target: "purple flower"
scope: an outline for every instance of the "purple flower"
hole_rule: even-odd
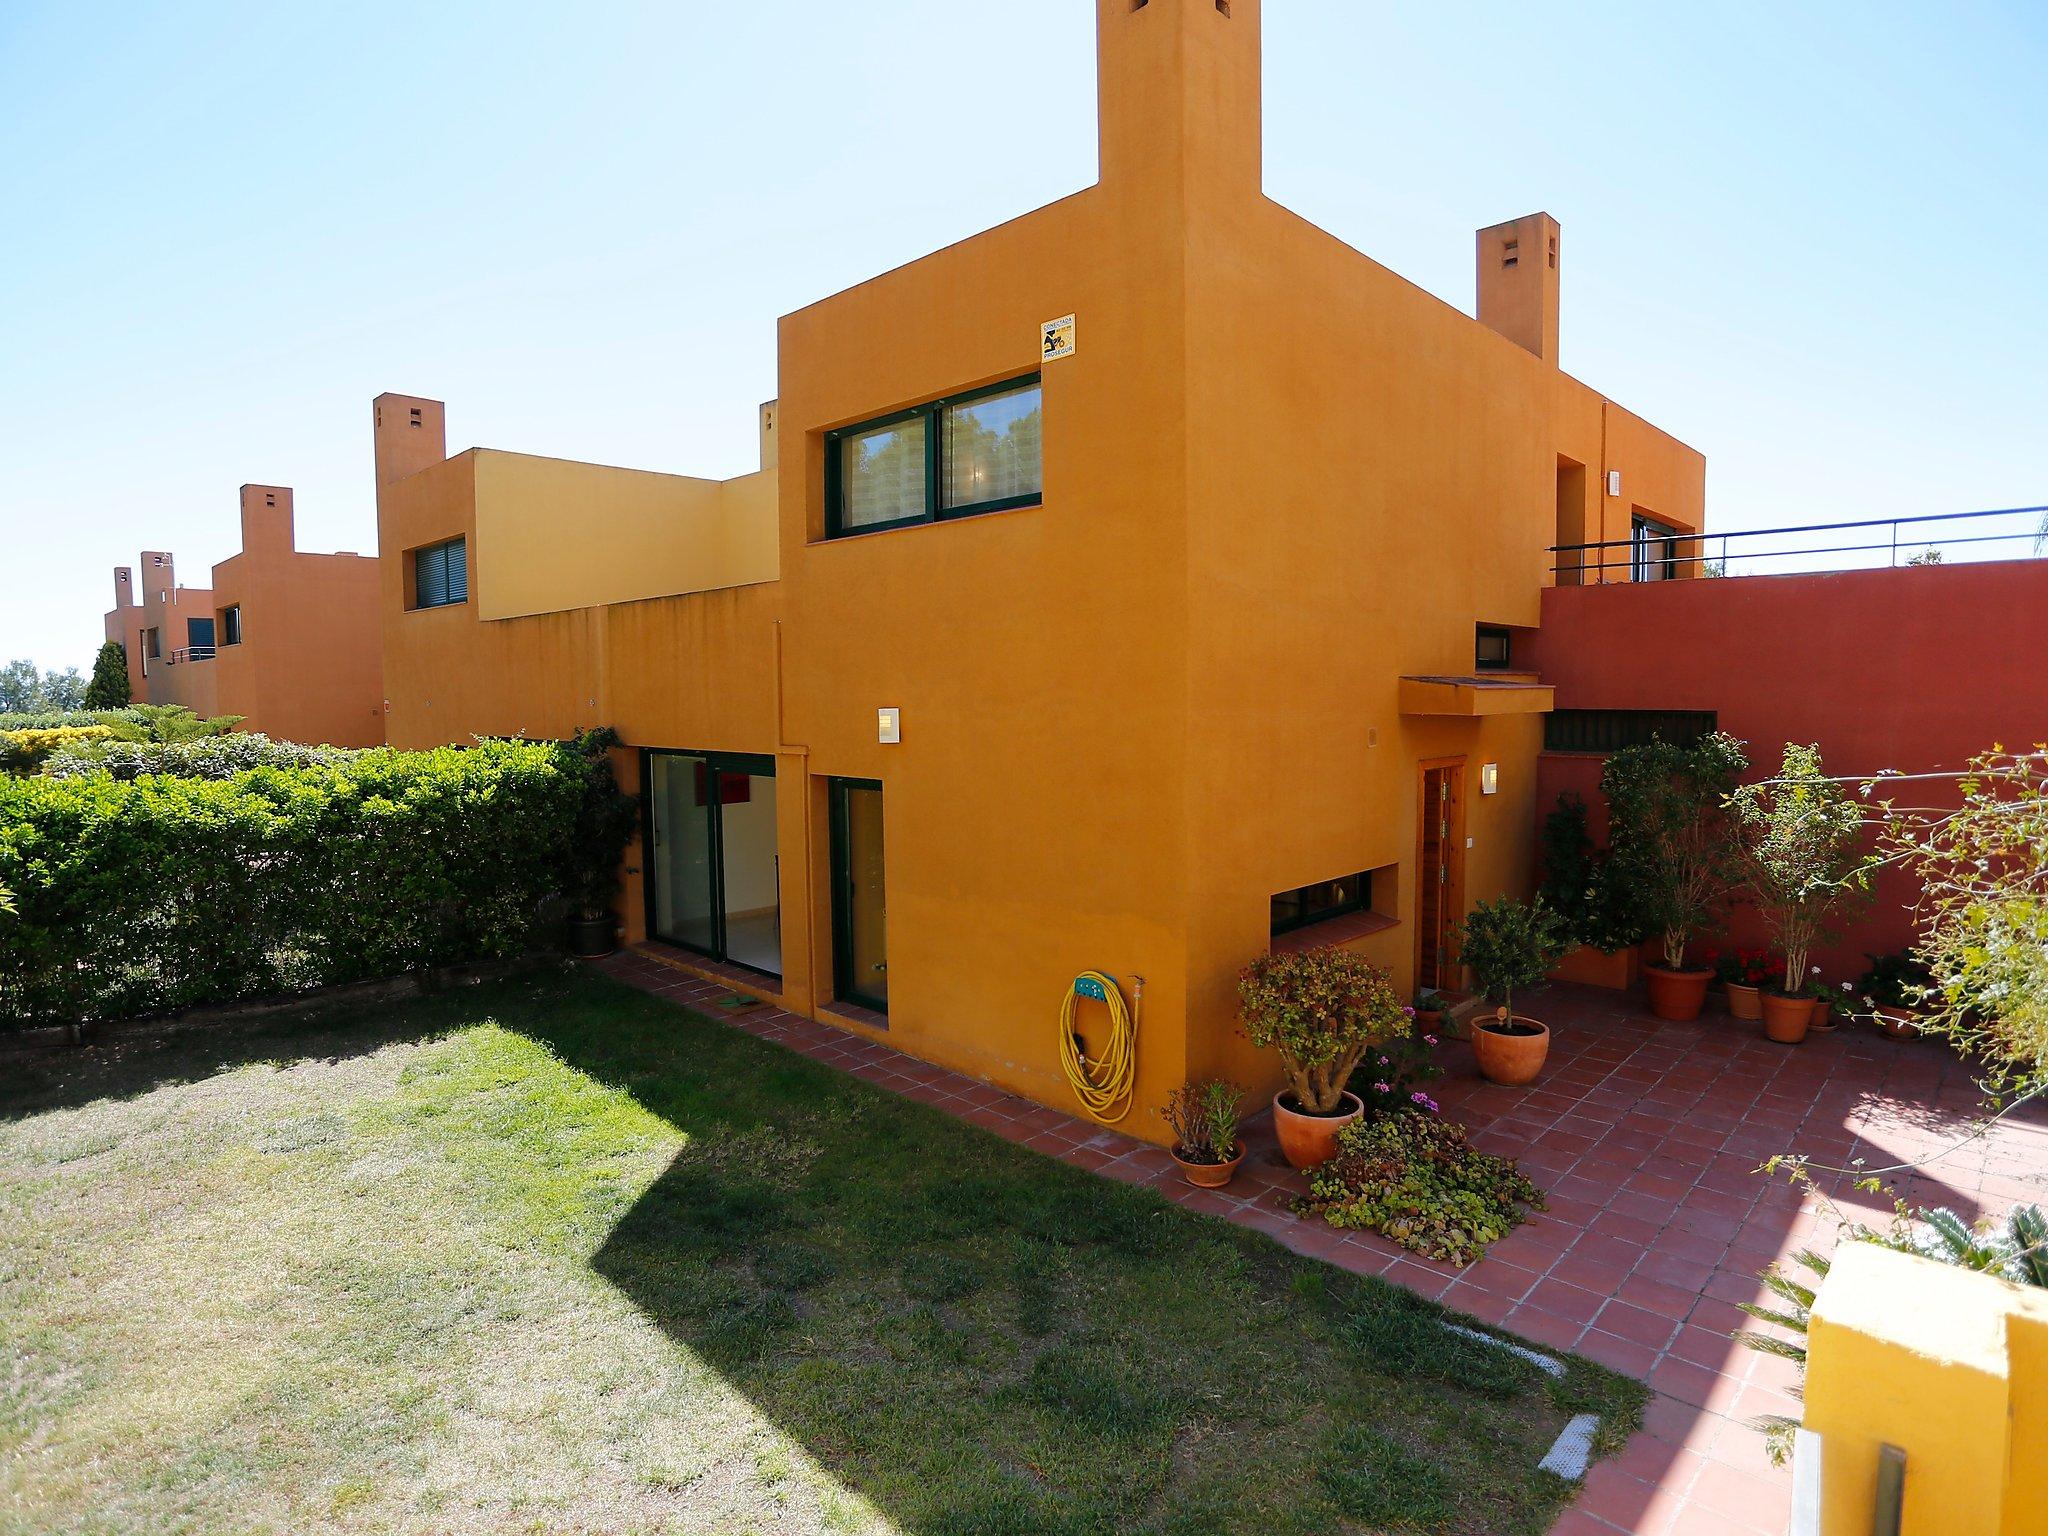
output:
[[[1411,1094],[1410,1098],[1412,1102],[1433,1113],[1440,1112],[1440,1106],[1426,1094],[1418,1091]]]
[[[1412,1019],[1416,1016],[1416,1010],[1411,1006],[1404,1005],[1402,1011],[1405,1016]]]
[[[1434,1047],[1438,1044],[1438,1037],[1434,1035],[1423,1035],[1424,1044]]]
[[[1382,1082],[1376,1082],[1374,1085],[1374,1091],[1380,1093],[1387,1093],[1392,1091],[1391,1087],[1388,1083]]]

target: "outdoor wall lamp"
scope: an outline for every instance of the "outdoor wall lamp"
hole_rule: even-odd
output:
[[[1485,795],[1496,794],[1498,787],[1498,764],[1489,762],[1482,765],[1480,772],[1480,792]]]

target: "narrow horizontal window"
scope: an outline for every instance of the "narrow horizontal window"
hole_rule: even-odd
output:
[[[1271,934],[1280,935],[1317,923],[1367,909],[1373,905],[1373,871],[1362,871],[1356,874],[1314,883],[1271,897]]]
[[[827,535],[838,536],[1036,504],[1042,498],[1041,385],[1036,374],[851,426],[826,434],[825,490]]]
[[[1611,752],[1659,739],[1680,746],[1690,746],[1717,728],[1717,714],[1711,711],[1556,709],[1545,716],[1545,750],[1556,752]]]
[[[459,538],[435,545],[423,547],[413,552],[414,607],[423,609],[465,603],[468,597],[466,538]]]

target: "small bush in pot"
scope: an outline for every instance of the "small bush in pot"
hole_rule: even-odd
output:
[[[1174,1088],[1160,1112],[1176,1135],[1172,1154],[1191,1184],[1216,1189],[1229,1183],[1242,1159],[1244,1148],[1238,1129],[1244,1091],[1234,1083],[1220,1078]]]
[[[1765,949],[1744,949],[1722,954],[1709,952],[1702,957],[1726,990],[1730,1014],[1737,1019],[1757,1020],[1762,1018],[1760,995],[1763,988],[1781,986],[1784,974],[1783,961]]]
[[[1855,989],[1866,1011],[1885,1033],[1905,1040],[1918,1036],[1921,1012],[1933,994],[1932,970],[1910,950],[1866,955],[1872,963]]]
[[[1373,1230],[1425,1257],[1464,1265],[1524,1219],[1520,1207],[1544,1208],[1544,1195],[1508,1160],[1472,1149],[1462,1127],[1426,1110],[1416,1109],[1362,1120],[1340,1131],[1335,1156],[1311,1174],[1310,1193],[1295,1205],[1298,1213],[1320,1215],[1334,1227]]]
[[[1661,936],[1662,964],[1644,967],[1650,1006],[1661,1018],[1697,1018],[1711,973],[1687,966],[1687,949],[1694,936],[1716,923],[1741,880],[1742,868],[1724,807],[1748,761],[1741,742],[1717,731],[1683,747],[1659,739],[1612,753],[1603,769],[1601,787],[1611,815],[1609,867],[1626,888],[1648,932]]]
[[[1499,1005],[1493,1019],[1477,1018],[1472,1037],[1481,1072],[1494,1082],[1515,1086],[1534,1080],[1547,1054],[1548,1029],[1540,1023],[1513,1013],[1513,991],[1540,983],[1571,942],[1562,919],[1539,897],[1527,904],[1505,897],[1475,904],[1461,928],[1458,952],[1482,997]]]
[[[1781,985],[1762,994],[1766,1034],[1784,1044],[1802,1039],[1812,1015],[1810,953],[1829,933],[1832,916],[1844,902],[1863,893],[1873,860],[1861,851],[1863,812],[1843,786],[1823,773],[1817,747],[1787,743],[1778,775],[1740,788],[1730,796],[1730,807],[1739,830],[1747,884],[1785,962]]]
[[[1385,970],[1351,951],[1331,947],[1261,955],[1239,974],[1242,1028],[1254,1045],[1278,1051],[1288,1086],[1274,1098],[1275,1129],[1284,1155],[1298,1168],[1310,1167],[1330,1156],[1338,1127],[1362,1114],[1362,1104],[1345,1086],[1365,1053],[1411,1034],[1414,1024]]]

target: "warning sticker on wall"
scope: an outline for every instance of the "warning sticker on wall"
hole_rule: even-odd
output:
[[[1059,319],[1043,323],[1041,328],[1042,336],[1041,354],[1044,361],[1071,356],[1075,351],[1075,316],[1070,314]]]

